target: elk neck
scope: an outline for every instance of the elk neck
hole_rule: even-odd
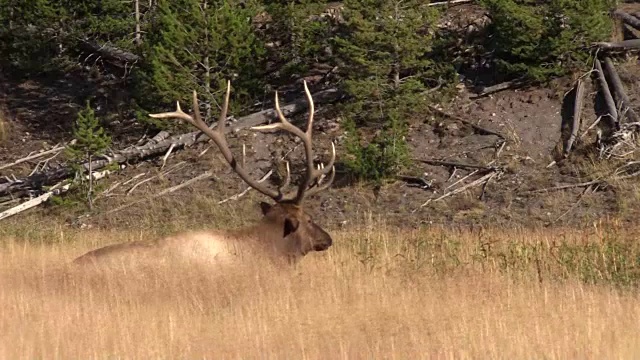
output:
[[[250,245],[260,249],[277,252],[281,254],[294,250],[289,247],[284,238],[284,219],[269,219],[265,217],[259,221],[251,225],[229,231],[229,235],[241,241],[250,243]]]

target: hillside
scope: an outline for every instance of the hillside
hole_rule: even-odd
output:
[[[407,138],[415,164],[402,175],[416,176],[425,181],[417,186],[401,178],[378,186],[353,181],[339,165],[334,187],[310,200],[311,211],[326,225],[344,226],[370,216],[383,218],[391,224],[409,227],[438,224],[453,226],[581,226],[608,217],[633,222],[640,209],[635,205],[640,194],[632,180],[604,186],[579,186],[557,191],[527,192],[561,185],[588,182],[609,166],[606,161],[594,161],[595,129],[579,140],[568,159],[562,159],[562,132],[571,116],[572,98],[570,91],[581,74],[556,79],[545,85],[505,90],[481,97],[476,96],[477,81],[471,82],[472,74],[466,74],[458,84],[453,100],[433,105],[442,109],[411,120]],[[72,205],[47,205],[13,217],[10,221],[45,215],[70,224],[103,227],[152,227],[183,216],[198,224],[216,223],[215,214],[222,212],[251,219],[247,212],[258,214],[255,203],[260,197],[252,191],[239,199],[218,203],[242,191],[245,185],[230,171],[212,143],[199,143],[187,149],[174,151],[161,169],[162,156],[132,165],[100,181],[100,192],[108,191],[96,199],[94,212],[88,218],[86,210]],[[127,87],[104,87],[106,79],[92,79],[71,72],[64,78],[15,80],[10,76],[2,77],[0,95],[8,136],[0,146],[0,164],[6,164],[70,139],[71,128],[82,99],[92,94],[115,121],[110,122],[109,131],[114,139],[113,149],[121,149],[139,140],[144,134],[144,127],[132,118],[118,117],[117,109],[127,103]],[[290,149],[296,144],[288,138],[253,133],[245,129],[228,136],[234,152],[239,155],[242,144],[247,144],[247,167],[257,178],[270,169],[276,149]],[[341,120],[332,106],[317,106],[314,142],[318,153],[327,158],[330,140],[335,139],[339,163],[345,152]],[[637,108],[640,68],[635,57],[618,57],[616,65],[633,107]],[[105,212],[134,202],[195,177],[212,168],[216,176],[151,201],[141,202],[113,213]],[[600,114],[596,88],[587,76],[581,134]],[[465,4],[448,8],[444,23],[477,22],[483,16],[477,5]],[[0,171],[1,177],[26,176],[45,157]],[[427,160],[496,167],[497,171],[485,168],[459,183],[476,169],[446,166],[418,161]],[[479,184],[440,200],[427,202],[486,175],[491,174],[487,185]],[[301,83],[297,82],[287,94],[289,99],[303,96]],[[640,9],[640,4],[625,4],[624,9],[630,13]],[[482,128],[503,135],[504,145],[499,136],[483,134]],[[136,183],[172,169],[169,173],[154,177],[131,190]],[[61,158],[51,158],[46,166],[55,166]],[[313,82],[313,75],[308,75],[312,85],[321,90],[322,84]],[[4,204],[1,210],[17,204],[12,201]],[[300,114],[298,121],[304,122],[307,114]],[[158,107],[157,112],[173,110]],[[294,160],[303,154],[298,150]]]

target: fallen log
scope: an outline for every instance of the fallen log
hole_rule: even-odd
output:
[[[596,58],[595,61],[595,66],[597,71],[600,88],[602,92],[609,114],[608,114],[611,120],[611,125],[617,126],[618,120],[617,108],[614,101],[603,71],[600,60]]]
[[[505,90],[510,89],[518,88],[524,86],[526,83],[523,78],[519,78],[514,80],[508,81],[494,85],[479,88],[479,91],[475,94],[470,94],[470,99],[476,99],[498,92]]]
[[[86,40],[80,40],[80,47],[89,52],[97,53],[101,57],[107,60],[109,60],[113,63],[121,66],[125,64],[134,63],[139,60],[139,56],[108,44],[99,44]]]
[[[617,9],[618,10],[613,11],[613,15],[618,18],[622,20],[624,22],[637,29],[640,29],[640,19],[630,15],[627,13],[621,10]]]
[[[473,128],[475,132],[481,135],[494,135],[498,137],[503,140],[506,140],[506,137],[500,133],[480,126],[475,124],[470,121],[463,119],[460,117],[449,113],[432,105],[429,105],[429,108],[441,115],[448,118],[458,121]]]
[[[631,103],[627,95],[621,80],[619,77],[614,65],[612,61],[609,57],[604,57],[604,70],[608,73],[611,84],[613,88],[615,97],[617,101],[620,105],[621,110],[624,114],[626,112],[627,117],[631,119],[632,122],[639,122],[640,119],[633,109],[630,107]]]
[[[65,145],[57,145],[53,148],[45,151],[43,151],[33,154],[31,154],[27,156],[17,160],[11,163],[3,165],[0,165],[0,170],[2,170],[21,164],[21,163],[36,159],[44,156],[50,154],[61,151],[65,149]]]
[[[636,49],[640,49],[640,39],[629,39],[631,40],[626,40],[618,42],[597,42],[592,45],[596,46],[602,50],[623,50]]]
[[[49,200],[53,196],[61,194],[69,190],[72,184],[70,183],[63,185],[59,183],[50,190],[41,195],[0,213],[0,220],[7,218],[25,211],[29,209],[33,208]],[[111,171],[107,170],[102,172],[92,173],[92,177],[94,180],[98,180],[108,175]]]
[[[576,85],[574,106],[573,117],[570,130],[570,135],[566,143],[564,154],[565,159],[569,154],[577,137],[578,132],[580,127],[580,123],[583,105],[584,89],[584,82],[579,78]]]
[[[102,169],[111,164],[134,163],[153,156],[164,155],[171,146],[176,150],[180,148],[190,147],[196,143],[210,140],[199,131],[195,131],[166,138],[157,142],[153,141],[141,146],[131,146],[122,150],[111,153],[107,156],[81,165],[87,172],[90,168],[94,171]],[[56,168],[41,172],[19,179],[12,180],[4,179],[5,183],[0,183],[0,196],[10,195],[19,197],[32,190],[39,190],[44,186],[53,185],[74,175],[74,171],[69,164],[62,164]],[[239,118],[237,122],[231,126],[225,128],[225,132],[235,132],[275,120],[277,116],[273,109],[265,110]],[[335,102],[342,98],[343,93],[335,89],[327,89],[313,95],[316,106]],[[285,116],[292,116],[304,111],[309,107],[305,99],[301,98],[281,108]]]
[[[431,3],[428,4],[429,7],[434,6],[448,5],[448,6],[452,5],[456,5],[468,3],[475,1],[473,0],[449,0],[447,1],[443,1]]]
[[[464,169],[476,169],[492,171],[501,170],[501,168],[496,166],[488,165],[481,165],[461,163],[457,162],[436,160],[428,159],[414,159],[414,160],[431,165],[438,166],[452,167]]]

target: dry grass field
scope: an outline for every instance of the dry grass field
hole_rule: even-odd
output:
[[[615,359],[636,358],[640,352],[640,302],[635,286],[639,277],[637,233],[614,224],[596,225],[580,230],[487,230],[474,232],[437,229],[401,230],[385,226],[380,220],[372,219],[355,229],[332,231],[337,244],[326,253],[309,256],[296,266],[282,270],[256,260],[235,271],[219,272],[214,269],[169,265],[133,272],[128,269],[102,270],[69,266],[69,261],[95,245],[155,236],[149,232],[131,231],[74,230],[57,227],[40,228],[29,233],[26,240],[14,236],[5,228],[0,233],[0,322],[0,358],[5,359],[340,359],[454,359],[476,358]]]

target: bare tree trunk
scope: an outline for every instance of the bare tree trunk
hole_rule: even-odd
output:
[[[608,116],[611,120],[611,124],[615,126],[618,122],[618,118],[617,109],[607,82],[605,76],[600,60],[596,58],[595,61],[595,66],[598,73],[598,77],[602,93],[609,112]]]
[[[577,137],[579,131],[581,119],[582,110],[583,106],[584,88],[584,83],[580,78],[576,84],[575,97],[573,116],[573,120],[571,125],[571,129],[570,136],[567,141],[563,156],[566,158],[569,154]]]
[[[140,13],[139,0],[135,0],[135,41],[137,46],[141,46],[141,37],[140,30],[141,32],[140,25]]]
[[[393,53],[394,61],[392,73],[394,85],[394,90],[397,90],[400,86],[400,61],[399,56],[400,58],[399,51],[400,53],[399,45],[399,41],[397,37],[394,38],[394,55]],[[395,19],[398,23],[400,21],[399,14],[399,2],[395,2]]]
[[[88,205],[90,211],[94,210],[93,209],[92,197],[93,189],[93,180],[92,161],[92,157],[90,153],[88,154],[89,170],[89,177],[88,182],[89,180],[89,187],[87,195]]]
[[[632,16],[621,10],[614,10],[613,15],[617,17],[626,23],[638,29],[640,29],[640,20]]]
[[[209,34],[208,29],[209,24],[207,16],[207,1],[205,0],[203,4],[203,14],[205,21],[205,50],[207,54],[204,59],[205,73],[205,86],[207,95],[211,94],[211,74],[210,59],[208,55],[209,43]],[[211,119],[211,109],[212,107],[210,99],[206,104],[206,118],[207,120]]]
[[[631,103],[626,93],[622,82],[618,74],[612,61],[609,57],[604,57],[604,69],[608,72],[612,87],[613,87],[615,96],[618,104],[621,104],[621,112],[625,114],[627,118],[634,122],[640,121],[640,118],[631,107]],[[620,121],[623,119],[617,119]]]

